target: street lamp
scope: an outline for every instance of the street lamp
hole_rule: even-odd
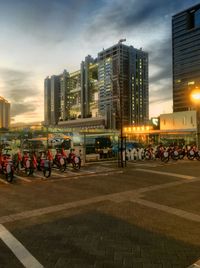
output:
[[[197,87],[193,90],[192,91],[190,97],[192,102],[194,103],[196,110],[196,125],[197,141],[197,146],[199,150],[200,146],[200,91],[199,87]]]
[[[126,166],[126,159],[125,154],[126,148],[124,148],[125,143],[126,143],[125,139],[123,135],[123,94],[120,81],[120,61],[120,50],[119,48],[118,56],[118,60],[117,77],[117,83],[119,99],[119,105],[120,123],[120,158],[120,167],[122,167]],[[127,40],[125,39],[121,39],[118,41],[118,45],[119,45]],[[125,161],[125,165],[124,163]]]

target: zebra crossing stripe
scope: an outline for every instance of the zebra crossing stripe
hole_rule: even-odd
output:
[[[43,268],[45,266],[43,266],[37,261],[35,257],[33,257],[29,251],[22,245],[22,243],[17,240],[1,223],[0,225],[0,237],[2,240],[14,254],[17,258],[24,266],[25,267]]]

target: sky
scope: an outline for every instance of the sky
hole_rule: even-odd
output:
[[[1,29],[0,40],[0,95],[11,102],[12,123],[21,122],[27,123],[44,120],[44,79],[48,76],[62,73],[65,68],[70,72],[79,70],[81,61],[89,54],[95,58],[103,48],[107,48],[117,43],[119,39],[126,38],[125,45],[132,45],[136,48],[140,48],[149,53],[149,84],[150,106],[150,117],[157,116],[162,113],[172,113],[172,69],[171,34],[171,20],[173,15],[200,2],[196,0],[91,0],[0,0],[0,25]]]

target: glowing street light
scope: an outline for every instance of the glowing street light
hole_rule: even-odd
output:
[[[197,145],[199,149],[200,147],[200,89],[199,87],[195,87],[195,89],[193,89],[190,95],[190,98],[193,103],[194,103],[196,110],[196,118],[197,132],[196,130],[197,136]]]
[[[197,93],[193,93],[192,96],[193,99],[199,101],[200,99],[200,92],[195,92]]]

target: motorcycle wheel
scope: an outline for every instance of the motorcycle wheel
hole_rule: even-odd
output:
[[[18,163],[14,165],[14,169],[17,175],[18,173],[19,175],[21,168],[21,163]]]
[[[198,161],[200,161],[200,152],[199,150],[196,154],[196,156],[195,156]]]
[[[169,161],[169,157],[163,157],[165,156],[161,157],[161,161],[165,163],[167,163]]]
[[[73,168],[76,170],[80,169],[80,164],[78,163],[73,163]]]
[[[179,158],[180,160],[184,159],[185,154],[184,156],[184,154],[179,154]]]
[[[79,157],[75,157],[73,162],[72,163],[73,168],[76,170],[80,169],[81,165],[81,161]]]
[[[174,155],[172,152],[171,158],[176,161],[179,159],[179,155]]]
[[[13,171],[12,171],[8,173],[6,173],[6,179],[8,182],[12,182],[13,180],[14,175],[13,177]]]
[[[43,173],[44,177],[49,178],[51,174],[51,167],[47,168],[44,168]]]
[[[149,152],[145,152],[145,160],[150,160],[151,158],[151,156]]]
[[[192,155],[188,154],[187,157],[189,160],[194,160],[195,156],[196,155]]]
[[[166,151],[164,151],[162,156],[161,157],[161,161],[165,163],[167,163],[169,160],[169,156],[170,156],[168,152]]]
[[[29,168],[25,168],[25,173],[28,177],[29,176],[33,173],[31,173],[31,169]]]
[[[62,173],[63,172],[66,170],[66,164],[62,164],[64,165],[60,165],[59,169]]]
[[[59,164],[59,169],[62,173],[63,172],[66,170],[66,161],[62,158],[61,157]]]

